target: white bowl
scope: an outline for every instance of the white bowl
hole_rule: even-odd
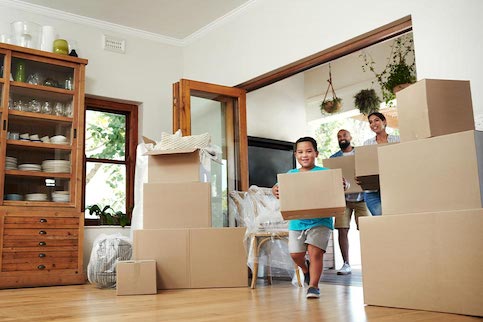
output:
[[[57,135],[50,138],[51,143],[52,142],[66,142],[67,140],[68,139],[64,136],[60,135]]]
[[[22,133],[24,134],[20,134],[20,138],[25,139],[27,139],[27,141],[30,137],[29,133]]]

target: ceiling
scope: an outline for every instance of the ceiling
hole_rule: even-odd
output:
[[[79,16],[85,17],[123,26],[163,36],[181,40],[212,24],[217,20],[244,6],[253,0],[144,0],[129,1],[107,0],[22,0],[22,2],[58,10]]]

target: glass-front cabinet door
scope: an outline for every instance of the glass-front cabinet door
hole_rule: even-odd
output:
[[[2,107],[3,133],[5,145],[0,148],[4,157],[2,163],[4,184],[2,185],[3,205],[10,206],[48,206],[59,207],[74,206],[76,190],[76,174],[81,162],[77,157],[78,121],[73,112],[79,109],[76,105],[78,92],[75,88],[78,72],[74,63],[54,61],[47,58],[36,59],[21,53],[12,53],[10,59],[3,59],[6,68],[2,68],[3,72],[7,71],[11,76],[7,82],[3,77],[2,90],[8,92],[8,100],[1,100],[7,105]]]

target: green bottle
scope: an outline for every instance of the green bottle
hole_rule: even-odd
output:
[[[15,81],[20,82],[25,82],[26,73],[25,70],[25,62],[23,61],[19,61],[17,64],[17,68],[15,76]]]

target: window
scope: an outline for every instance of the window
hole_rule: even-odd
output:
[[[85,156],[84,173],[84,183],[85,189],[83,199],[84,208],[95,204],[102,208],[108,205],[115,211],[121,211],[130,217],[134,206],[134,175],[138,134],[138,107],[135,105],[90,98],[86,98],[85,127],[85,137],[84,152]],[[86,225],[99,225],[98,217],[91,216],[87,210],[85,216]]]

